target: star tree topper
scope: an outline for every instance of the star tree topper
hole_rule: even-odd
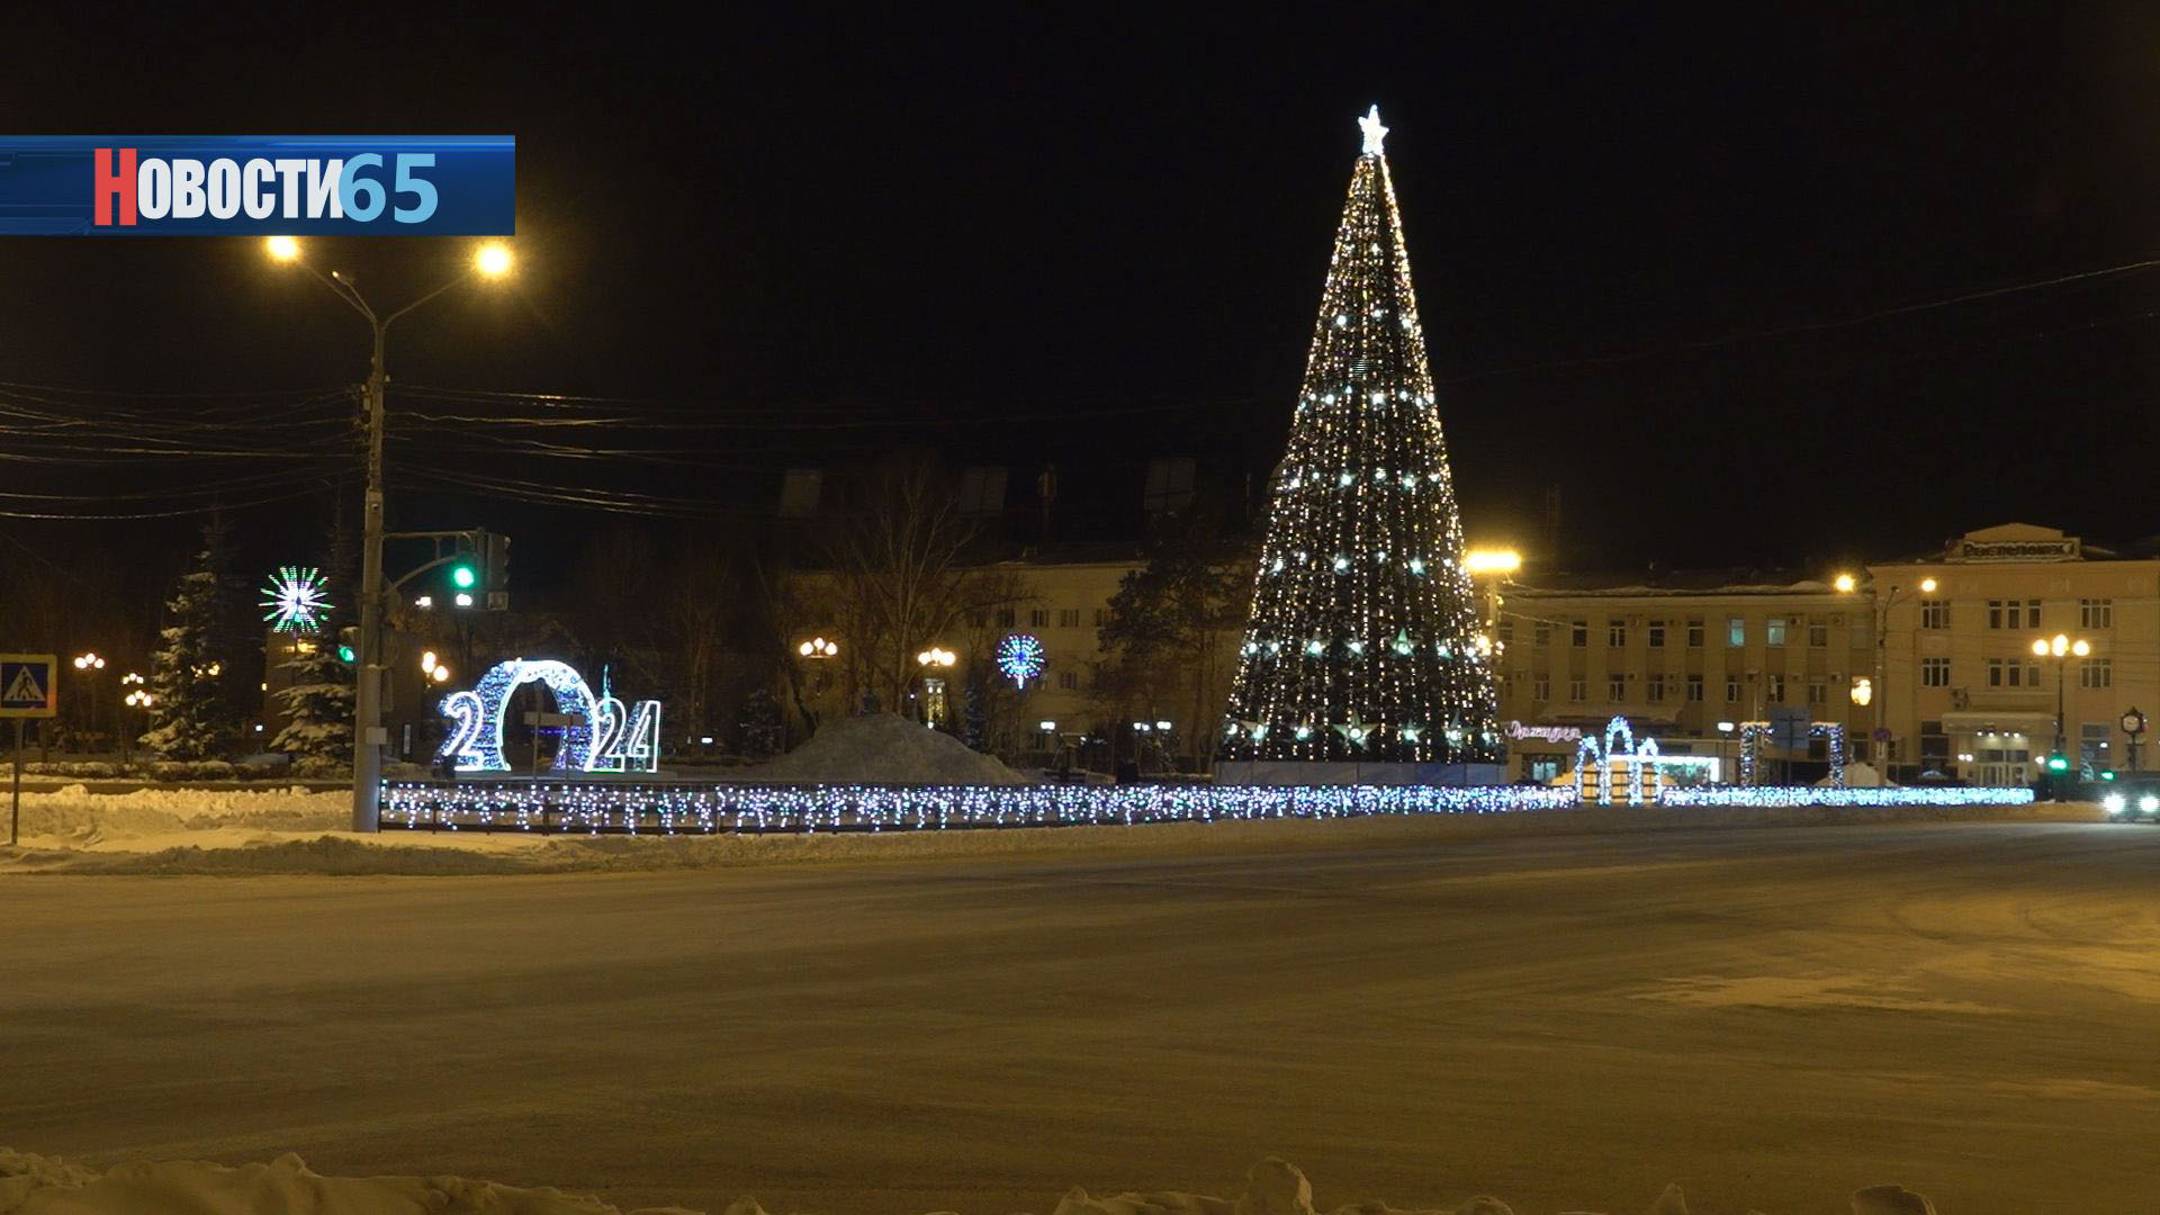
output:
[[[1363,136],[1363,153],[1370,155],[1378,155],[1383,153],[1383,141],[1389,130],[1381,122],[1376,103],[1370,107],[1368,114],[1358,120]]]

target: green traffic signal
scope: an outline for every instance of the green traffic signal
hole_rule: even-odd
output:
[[[452,567],[450,575],[451,581],[456,588],[463,590],[469,590],[477,584],[478,576],[473,565],[461,563]]]
[[[345,644],[340,644],[337,648],[337,655],[340,661],[347,664],[352,664],[356,662],[356,653],[352,646]]]
[[[2061,754],[2050,755],[2047,761],[2047,768],[2053,772],[2062,772],[2067,770],[2068,766],[2067,758]]]

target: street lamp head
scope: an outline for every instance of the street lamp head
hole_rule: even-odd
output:
[[[2032,651],[2035,655],[2045,657],[2051,653],[2049,643],[2044,639],[2036,639],[2032,644]]]
[[[479,246],[474,253],[473,262],[474,269],[484,278],[499,279],[509,274],[514,266],[514,257],[510,248],[505,242],[489,241]]]
[[[2088,642],[2082,638],[2072,644],[2070,653],[2082,657],[2089,655],[2091,648]]]
[[[1518,550],[1507,548],[1477,548],[1466,551],[1463,558],[1463,569],[1471,576],[1512,574],[1519,571],[1522,565],[1522,556]]]
[[[1835,576],[1833,584],[1836,591],[1842,594],[1849,594],[1854,592],[1858,584],[1854,575],[1848,572],[1841,572]]]
[[[1920,592],[1932,594],[1938,589],[1938,583],[1936,579],[1932,577],[1925,577],[1919,583]]]
[[[282,264],[290,264],[298,261],[301,255],[302,249],[299,241],[295,237],[278,235],[266,238],[264,247],[267,254],[273,261]]]

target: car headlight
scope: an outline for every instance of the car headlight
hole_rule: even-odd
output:
[[[2127,805],[2127,801],[2123,794],[2112,792],[2104,796],[2102,803],[2107,813],[2112,815],[2122,813]]]
[[[2140,797],[2138,805],[2141,811],[2149,814],[2160,810],[2160,795],[2148,793]]]

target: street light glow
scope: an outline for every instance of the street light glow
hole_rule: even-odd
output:
[[[275,262],[287,264],[296,262],[301,254],[301,246],[297,239],[290,236],[277,235],[266,238],[265,249],[268,256]]]
[[[1496,574],[1513,574],[1521,569],[1522,557],[1519,551],[1511,548],[1479,548],[1466,551],[1462,562],[1466,572],[1474,576]]]
[[[1936,579],[1932,577],[1926,577],[1921,580],[1919,584],[1919,589],[1924,593],[1934,593],[1938,587],[1938,583]]]
[[[490,241],[479,246],[474,255],[473,262],[474,268],[481,276],[492,279],[500,278],[510,273],[514,265],[514,257],[508,245],[498,241]]]
[[[1842,572],[1836,575],[1833,585],[1837,592],[1847,594],[1854,592],[1857,586],[1857,581],[1854,575],[1848,572]]]

